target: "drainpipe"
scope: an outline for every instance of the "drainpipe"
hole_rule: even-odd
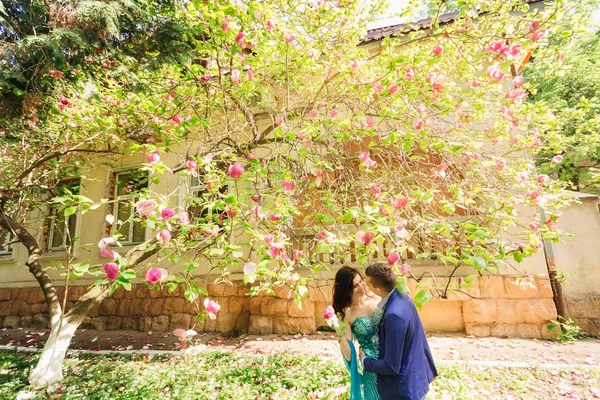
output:
[[[561,283],[558,277],[558,271],[556,267],[556,263],[552,245],[552,243],[542,238],[546,265],[553,293],[553,298],[557,311],[558,316],[568,320],[568,313]],[[544,209],[540,207],[540,217],[542,225],[546,220],[546,218]]]

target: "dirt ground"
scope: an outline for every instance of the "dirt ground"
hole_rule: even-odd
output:
[[[513,338],[480,338],[470,337],[463,334],[438,334],[428,335],[429,343],[435,358],[439,360],[490,361],[512,362],[534,364],[578,364],[594,366],[600,365],[600,339],[588,339],[566,344],[548,341]],[[190,347],[194,350],[201,351],[219,348],[242,352],[259,354],[290,353],[335,358],[340,356],[339,347],[332,333],[323,332],[312,335],[266,335],[262,336],[248,335],[232,338],[221,337],[214,333],[200,332],[194,339]],[[172,333],[163,332],[111,331],[98,331],[81,329],[77,331],[70,348],[95,351],[106,350],[180,350],[179,341]],[[48,336],[48,329],[0,329],[0,345],[38,348],[42,348]]]

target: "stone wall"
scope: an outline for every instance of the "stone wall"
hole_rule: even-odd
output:
[[[600,296],[593,296],[581,298],[567,296],[567,306],[569,318],[570,318],[576,322],[583,332],[590,336],[595,336],[600,337]]]
[[[131,291],[118,290],[98,307],[92,311],[84,323],[84,327],[100,330],[115,330],[166,331],[178,328],[193,328],[198,331],[215,331],[230,335],[246,333],[255,334],[291,334],[300,332],[309,333],[324,325],[323,314],[324,308],[332,302],[332,280],[318,282],[309,289],[309,294],[299,309],[293,301],[289,287],[276,287],[275,296],[262,294],[251,298],[247,296],[248,288],[240,283],[228,284],[204,284],[210,298],[219,302],[221,310],[215,320],[208,319],[201,323],[196,320],[197,306],[185,300],[181,288],[169,294],[166,290],[149,292],[144,285],[135,285]],[[546,275],[537,275],[519,279],[509,276],[494,276],[478,278],[473,284],[473,288],[463,293],[450,294],[447,299],[435,299],[425,305],[420,313],[425,329],[429,331],[454,332],[464,331],[468,334],[478,336],[515,336],[533,338],[548,338],[552,334],[547,329],[548,322],[556,318],[556,310],[552,298],[552,291]],[[39,288],[0,289],[0,322],[3,327],[47,327],[48,320],[44,298]],[[84,287],[74,287],[69,290],[67,308],[84,293]],[[409,280],[409,289],[415,294],[416,281]],[[443,278],[438,278],[438,284],[443,283]],[[64,296],[64,290],[58,294]]]

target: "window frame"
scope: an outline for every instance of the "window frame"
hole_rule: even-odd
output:
[[[5,243],[8,244],[4,247],[0,247],[0,257],[8,257],[12,256],[14,249],[14,243],[10,245],[10,242],[14,236],[13,236],[12,232],[6,230],[5,235]]]
[[[126,175],[130,175],[136,173],[140,173],[144,172],[148,181],[146,184],[146,189],[148,189],[150,184],[150,177],[147,171],[142,171],[138,168],[134,167],[127,167],[129,168],[112,171],[109,189],[112,190],[112,198],[113,202],[112,211],[113,215],[118,219],[119,211],[119,203],[123,201],[130,201],[131,212],[130,216],[135,213],[135,205],[140,199],[140,193],[124,195],[118,195],[119,185],[119,176]],[[148,228],[141,227],[141,222],[139,223],[141,228],[144,229],[144,239],[139,242],[133,241],[135,222],[129,222],[128,236],[126,241],[122,240],[118,241],[125,246],[135,246],[144,243],[148,237]],[[107,229],[109,235],[115,234],[115,226],[114,225]]]

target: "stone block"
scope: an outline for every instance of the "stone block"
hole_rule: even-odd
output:
[[[229,297],[216,297],[212,299],[212,300],[216,301],[221,307],[220,312],[228,312],[229,310]]]
[[[220,332],[226,334],[231,334],[234,332],[238,314],[229,313],[225,312],[219,312],[217,315],[215,327],[215,331]]]
[[[538,296],[540,298],[553,298],[553,293],[551,284],[549,276],[545,274],[535,274],[534,277],[534,281],[537,286]]]
[[[516,325],[504,324],[498,324],[491,327],[491,336],[496,337],[506,338],[507,337],[513,337],[517,336],[517,327]]]
[[[31,314],[35,314],[47,311],[47,307],[46,304],[42,303],[36,303],[38,304],[33,304],[30,306],[30,310]]]
[[[160,298],[151,299],[150,298],[149,315],[152,316],[158,316],[163,314],[163,310],[165,301],[171,301],[169,300],[171,299],[167,300]]]
[[[463,301],[459,300],[434,300],[425,304],[419,313],[424,329],[429,332],[435,332],[439,331],[446,332],[462,332],[465,328],[465,322],[463,318]]]
[[[474,325],[483,325],[495,323],[497,314],[496,307],[496,302],[493,300],[481,300],[474,299],[463,302],[463,316],[464,322]]]
[[[186,330],[190,328],[191,324],[192,318],[190,314],[180,313],[176,313],[172,315],[170,322],[170,329],[173,330],[179,328],[186,329]]]
[[[8,300],[0,302],[0,317],[8,316],[11,315],[11,312],[13,304],[13,300]]]
[[[292,299],[293,297],[293,291],[289,286],[285,285],[280,285],[278,286],[274,286],[273,289],[275,293],[275,297],[282,299]]]
[[[262,300],[266,297],[251,297],[250,302],[250,313],[253,315],[257,315],[261,314],[261,304]]]
[[[146,298],[144,299],[136,299],[131,299],[131,308],[129,311],[129,317],[138,317],[147,316],[149,313],[149,309],[151,300]]]
[[[121,299],[123,299],[125,295],[125,291],[123,287],[121,286],[114,291],[111,297],[118,300]]]
[[[25,301],[19,300],[13,300],[12,302],[12,306],[10,310],[9,315],[20,315],[21,308],[27,306],[27,304]]]
[[[132,330],[137,331],[139,326],[138,322],[138,318],[123,318],[121,324],[121,329],[124,330]]]
[[[512,324],[514,325],[527,322],[526,319],[527,307],[536,300],[500,299],[496,300],[497,308],[497,315],[496,322],[500,324]]]
[[[151,326],[153,331],[160,332],[166,331],[169,330],[169,317],[167,316],[158,316],[152,318],[152,324]]]
[[[248,333],[250,317],[250,313],[248,312],[244,312],[240,314],[239,314],[236,320],[235,327],[235,334],[237,335],[241,335],[247,333]]]
[[[129,315],[130,309],[132,305],[132,300],[130,299],[121,299],[118,303],[117,312],[117,316],[121,317],[125,317]]]
[[[14,299],[17,300],[25,301],[26,303],[30,295],[32,288],[18,288],[17,291],[16,295]]]
[[[226,284],[224,283],[209,283],[207,288],[209,297],[220,297],[224,296],[225,288]]]
[[[93,318],[91,317],[95,317],[99,316],[99,306],[95,306],[97,307],[94,307],[89,311],[87,316]]]
[[[538,293],[537,286],[533,277],[525,277],[521,278],[509,277],[505,277],[504,281],[505,285],[506,295],[507,298],[516,299],[529,299],[538,298]]]
[[[251,315],[250,314],[248,334],[268,334],[273,332],[273,316]]]
[[[548,340],[553,339],[560,337],[560,331],[556,329],[552,330],[548,328],[550,324],[542,324],[540,327],[541,335],[542,339]]]
[[[327,325],[324,318],[324,311],[328,304],[324,302],[314,302],[313,304],[314,310],[314,314],[313,314],[315,321],[316,326],[318,327]]]
[[[121,329],[121,325],[122,319],[121,317],[113,316],[109,316],[107,320],[106,329],[109,330],[117,330]]]
[[[93,329],[95,330],[99,330],[101,331],[106,330],[107,317],[97,317],[95,318],[91,318],[90,323]]]
[[[91,324],[91,318],[88,316],[86,316],[82,322],[79,327],[79,329],[93,329],[92,325]]]
[[[185,303],[184,312],[189,314],[196,315],[202,311],[203,309],[203,304],[204,298],[201,297],[196,300],[192,302],[193,301],[187,301],[186,299]]]
[[[181,313],[185,311],[186,305],[186,300],[180,297],[178,298],[168,298],[164,300],[163,310],[161,314],[169,316],[175,313]]]
[[[409,296],[413,299],[416,294],[416,288],[417,282],[416,280],[412,278],[408,278],[406,282],[406,283],[408,290]]]
[[[150,317],[140,317],[138,323],[138,328],[140,331],[147,332],[152,330],[152,318]]]
[[[517,337],[533,339],[533,338],[540,339],[542,338],[541,329],[542,325],[534,324],[518,324],[516,328],[516,335]]]
[[[32,327],[45,328],[49,327],[49,321],[47,317],[48,316],[41,313],[37,313],[33,315],[32,322]]]
[[[204,319],[204,331],[209,332],[214,332],[216,329],[216,319],[211,319],[207,317],[207,318]]]
[[[42,290],[40,289],[42,288],[32,288],[32,289],[29,296],[27,300],[28,303],[32,304],[45,303],[46,300]],[[0,289],[0,300],[2,300],[1,297],[1,293],[2,291]]]
[[[238,284],[234,282],[224,284],[223,296],[227,297],[236,296],[238,295]]]
[[[288,315],[295,318],[314,318],[314,302],[306,299],[301,302],[301,309],[297,306],[293,300],[288,300]]]
[[[79,300],[86,292],[86,288],[82,286],[72,286],[74,287],[69,287],[67,300],[75,302]]]
[[[238,296],[229,298],[229,303],[228,308],[229,312],[234,313],[240,313],[249,311],[250,307],[250,302],[252,300],[248,297],[236,297]]]
[[[118,305],[116,300],[114,299],[107,299],[103,300],[99,307],[98,311],[100,316],[116,316],[117,314]]]
[[[270,297],[264,297],[261,302],[261,313],[264,315],[276,315],[287,316],[287,300]]]
[[[250,287],[247,285],[239,285],[238,288],[237,296],[247,296],[250,291]]]
[[[20,326],[24,328],[28,328],[31,326],[32,320],[32,316],[28,315],[27,316],[23,316],[21,317]]]
[[[26,302],[27,301],[22,301],[22,302],[19,309],[18,315],[23,317],[26,316],[30,316],[31,314],[31,305]]]
[[[11,289],[5,288],[0,288],[0,302],[4,302],[10,300],[11,300]],[[40,290],[41,292],[41,289]]]
[[[333,296],[333,285],[321,284],[315,284],[313,285],[309,285],[308,288],[309,290],[308,299],[314,302],[325,302],[331,304]]]
[[[491,329],[489,325],[479,325],[467,324],[466,323],[465,328],[467,335],[471,335],[477,337],[489,337],[491,334]]]
[[[503,276],[492,276],[494,275],[485,277],[479,279],[479,284],[480,294],[482,298],[489,299],[499,299],[506,298],[506,293]]]
[[[133,293],[134,291],[136,299],[137,298],[146,298],[150,297],[148,288],[142,285],[137,285],[134,290],[133,288],[132,291]]]
[[[528,302],[525,311],[525,323],[541,324],[546,323],[552,320],[556,320],[557,316],[557,312],[553,299],[536,299]]]
[[[567,297],[567,306],[570,317],[578,319],[581,318],[600,318],[600,298],[592,297],[583,298],[577,298]]]
[[[15,329],[20,326],[19,325],[20,321],[20,317],[16,316],[8,316],[3,319],[2,324],[3,328]]]
[[[273,322],[273,332],[279,334],[313,333],[316,328],[314,318],[294,318],[282,316],[275,316]]]
[[[168,296],[168,290],[165,288],[162,289],[164,290],[151,289],[153,290],[147,289],[148,295],[148,297],[152,299],[163,298]],[[167,292],[167,295],[163,294],[163,291]]]

